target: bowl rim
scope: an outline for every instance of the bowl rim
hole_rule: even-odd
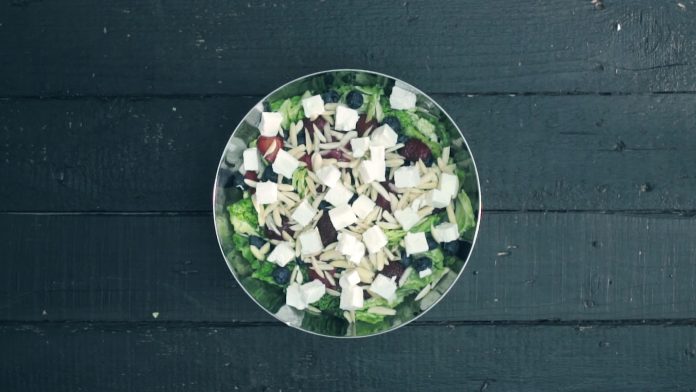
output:
[[[481,225],[482,211],[482,192],[480,178],[475,159],[468,142],[460,128],[447,111],[435,100],[417,87],[403,80],[381,72],[355,68],[338,68],[319,71],[303,75],[287,82],[262,97],[241,119],[232,132],[224,148],[216,170],[212,196],[213,220],[217,242],[228,269],[238,284],[246,294],[256,305],[276,320],[289,327],[310,334],[321,337],[343,339],[352,339],[373,337],[397,330],[417,320],[436,306],[450,291],[460,279],[470,260],[477,241]],[[308,330],[296,325],[292,325],[282,320],[259,303],[244,286],[229,262],[223,249],[221,239],[216,220],[215,210],[220,169],[224,161],[229,142],[244,123],[249,114],[261,103],[269,97],[288,86],[305,79],[324,74],[337,72],[345,72],[366,73],[385,77],[405,84],[426,98],[444,114],[457,131],[462,139],[470,156],[476,177],[478,193],[478,209],[476,226],[469,253],[455,279],[437,299],[426,309],[411,319],[389,329],[365,335],[342,336],[330,335]]]

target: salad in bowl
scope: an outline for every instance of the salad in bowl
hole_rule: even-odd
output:
[[[317,334],[336,337],[370,336],[397,328],[424,313],[446,294],[466,265],[477,233],[480,219],[480,188],[475,165],[465,140],[451,118],[432,99],[414,87],[386,75],[360,70],[335,70],[309,75],[291,82],[271,93],[249,112],[231,136],[219,165],[214,190],[214,213],[218,241],[231,272],[254,301],[284,323]]]

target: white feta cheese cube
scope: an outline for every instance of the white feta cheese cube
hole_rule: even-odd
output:
[[[344,289],[348,287],[357,285],[360,281],[360,277],[358,271],[354,269],[353,270],[344,272],[339,280],[340,287]]]
[[[343,289],[340,296],[340,302],[339,307],[344,310],[357,310],[362,308],[364,304],[363,295],[363,290],[360,286],[354,285],[356,286],[350,286]]]
[[[321,184],[322,184],[328,187],[332,187],[339,181],[341,174],[340,170],[333,164],[323,165],[318,169],[316,170],[316,174]]]
[[[363,242],[357,242],[354,247],[350,255],[348,255],[348,261],[352,262],[354,264],[359,265],[361,262],[365,254],[366,248]]]
[[[419,222],[420,218],[417,212],[410,208],[406,208],[401,210],[396,210],[393,214],[395,218],[405,231],[409,230]]]
[[[347,233],[342,232],[337,235],[338,242],[336,246],[337,251],[344,255],[350,255],[354,246],[358,243],[358,239],[354,235]]]
[[[281,124],[283,119],[282,113],[270,112],[263,112],[261,115],[261,119],[259,125],[259,129],[261,136],[270,137],[276,136],[281,128]]]
[[[359,219],[365,219],[371,213],[374,208],[376,204],[368,197],[364,195],[360,195],[351,205],[353,211]]]
[[[432,229],[432,235],[434,239],[438,242],[444,242],[444,243],[458,240],[459,236],[458,224],[447,222],[434,226]]]
[[[426,277],[432,274],[432,270],[429,268],[427,268],[419,272],[419,277],[422,278]]]
[[[272,168],[274,172],[287,178],[292,178],[292,175],[299,165],[299,161],[286,151],[280,148],[277,153],[276,157],[272,165]]]
[[[316,254],[323,250],[323,246],[319,232],[318,228],[303,233],[299,235],[298,239],[300,243],[302,255],[309,255]]]
[[[324,112],[324,101],[320,95],[315,95],[301,100],[305,117],[311,118],[315,118]]]
[[[356,158],[363,157],[367,151],[370,145],[370,138],[366,137],[359,138],[355,138],[350,140],[352,152],[353,157]]]
[[[268,181],[266,182],[258,182],[256,186],[256,191],[255,195],[258,203],[261,204],[268,204],[275,203],[277,200],[278,191],[277,187],[277,183]]]
[[[398,136],[394,130],[387,124],[385,124],[375,129],[372,133],[370,141],[371,145],[380,146],[387,148],[392,147],[396,145]]]
[[[442,173],[440,178],[439,185],[439,189],[450,196],[450,198],[455,198],[459,190],[458,176],[447,173]]]
[[[407,110],[415,108],[417,98],[415,94],[398,86],[394,86],[391,94],[389,99],[391,107],[398,110]]]
[[[266,261],[272,262],[282,267],[286,265],[295,258],[295,252],[293,247],[291,247],[289,243],[284,241],[277,244],[268,256]]]
[[[419,184],[421,179],[418,167],[414,165],[415,166],[403,166],[394,171],[394,180],[396,188],[410,188],[415,187]]]
[[[376,162],[382,162],[382,164],[385,160],[385,147],[380,145],[373,145],[371,141],[371,144],[369,148],[370,152],[370,160]]]
[[[376,181],[384,175],[383,169],[380,173],[381,166],[370,160],[366,160],[359,163],[358,171],[360,178],[363,183],[370,183]]]
[[[384,146],[374,146],[370,145],[370,160],[372,163],[375,173],[375,181],[386,181],[385,171],[386,173],[385,150]]]
[[[325,195],[324,200],[337,207],[342,205],[347,204],[354,194],[344,186],[340,183],[336,183]]]
[[[374,225],[363,233],[362,236],[363,241],[367,249],[370,254],[377,252],[387,245],[388,240],[382,229],[378,225]]]
[[[427,240],[424,232],[418,232],[416,233],[407,233],[404,239],[404,242],[407,255],[417,254],[429,251]]]
[[[435,208],[445,208],[449,204],[451,200],[450,195],[438,189],[433,189],[427,193],[426,200],[427,204]]]
[[[296,222],[302,226],[305,226],[311,222],[312,218],[316,215],[318,211],[305,199],[298,206],[293,212],[291,218]]]
[[[356,223],[358,219],[356,215],[353,212],[350,205],[344,204],[329,210],[329,216],[332,223],[335,229],[339,230]]]
[[[258,172],[260,168],[260,159],[257,148],[249,148],[243,151],[243,164],[245,171],[254,171]]]
[[[370,287],[370,291],[371,291],[390,302],[396,298],[396,292],[397,286],[395,282],[391,279],[384,275],[378,274],[373,281]]]
[[[295,308],[299,310],[304,310],[308,306],[302,294],[301,287],[299,284],[292,282],[288,287],[286,291],[286,304]]]
[[[357,122],[359,118],[359,113],[355,110],[341,105],[336,108],[334,129],[338,131],[350,131],[355,129]]]
[[[306,303],[309,304],[316,302],[325,294],[325,286],[320,280],[316,279],[310,282],[306,283],[301,286],[301,293]]]

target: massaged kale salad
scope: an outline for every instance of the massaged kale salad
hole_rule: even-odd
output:
[[[395,325],[393,318],[407,321],[426,307],[420,301],[426,301],[439,282],[449,274],[452,282],[468,256],[476,226],[477,181],[463,141],[447,128],[448,121],[417,105],[415,93],[392,83],[382,82],[367,87],[339,78],[319,91],[306,91],[300,95],[264,103],[257,134],[244,149],[239,169],[225,184],[237,194],[227,206],[235,254],[230,261],[243,278],[243,285],[257,301],[289,323],[338,335],[352,328],[353,334],[362,335],[383,330]]]

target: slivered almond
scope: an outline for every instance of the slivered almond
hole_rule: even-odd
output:
[[[325,277],[333,287],[334,285],[335,287],[336,283],[333,276],[332,277],[330,273],[325,273]]]
[[[403,143],[399,143],[395,145],[386,149],[385,150],[386,153],[392,152],[396,151],[401,148],[405,146],[404,145]]]
[[[442,151],[442,157],[441,157],[445,164],[446,164],[449,162],[450,152],[450,146],[446,146],[448,147],[444,147]]]
[[[341,295],[340,294],[339,292],[334,290],[330,288],[326,288],[325,290],[326,294],[337,297]]]
[[[328,261],[343,258],[343,255],[339,252],[335,250],[330,250],[332,251],[326,251],[321,254],[319,258],[322,261]]]
[[[295,242],[291,235],[285,231],[282,231],[281,235],[283,239],[291,243],[293,243]]]
[[[265,255],[269,252],[270,248],[270,243],[266,242],[259,250],[261,254]]]
[[[383,218],[388,222],[393,223],[397,223],[396,219],[394,218],[390,212],[386,211],[384,211],[382,215]]]
[[[446,207],[446,208],[448,219],[450,223],[456,224],[456,216],[454,212],[454,210],[451,203]]]
[[[265,260],[265,257],[259,250],[256,246],[251,245],[250,248],[250,250],[253,256],[259,260]]]
[[[390,159],[385,161],[385,163],[386,167],[391,168],[395,168],[399,167],[403,165],[405,161],[402,159]],[[393,178],[394,173],[390,173],[390,178]]]
[[[278,209],[274,209],[273,212],[273,221],[277,227],[283,226],[282,225],[282,221],[280,213]]]
[[[379,226],[379,227],[385,230],[390,230],[402,228],[400,227],[402,226],[397,223],[393,223],[384,221],[381,221],[376,224]]]
[[[319,130],[316,124],[312,124],[315,136],[315,141],[318,140],[324,143],[328,142],[322,131],[324,130]]]
[[[335,260],[330,263],[333,267],[338,268],[342,268],[347,269],[352,267],[354,265],[345,260]]]
[[[404,272],[400,278],[398,283],[399,287],[402,287],[404,285],[408,278],[411,273],[412,273],[413,269],[412,267],[409,267],[405,269]]]
[[[278,140],[274,139],[269,147],[263,156],[265,158],[266,158],[271,154],[276,151],[277,141]]]
[[[357,267],[356,270],[361,280],[361,282],[366,283],[371,283],[374,278],[374,273],[362,267]]]
[[[423,218],[424,217],[429,216],[433,211],[434,210],[433,207],[429,206],[427,207],[421,208],[418,212],[419,217]]]

